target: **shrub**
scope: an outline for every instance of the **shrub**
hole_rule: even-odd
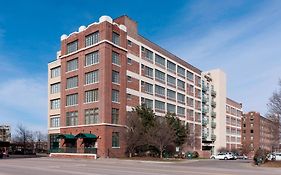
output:
[[[256,165],[258,165],[264,163],[266,159],[267,153],[268,152],[264,149],[259,148],[255,153],[254,157],[254,161]]]
[[[196,151],[195,150],[192,154],[193,156],[191,157],[195,158],[198,158],[199,157],[199,153]]]

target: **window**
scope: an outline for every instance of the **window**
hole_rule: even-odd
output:
[[[168,99],[175,99],[176,98],[176,94],[175,91],[168,89],[167,90],[167,95]]]
[[[170,113],[175,113],[176,112],[175,109],[176,111],[176,106],[171,104],[167,103],[167,111]]]
[[[55,116],[51,116],[50,121],[50,127],[54,128],[55,127],[60,127],[60,116],[58,115],[53,115]]]
[[[194,74],[191,72],[187,70],[187,79],[193,81],[194,77]]]
[[[89,103],[98,101],[99,97],[98,93],[98,89],[93,89],[95,90],[86,91],[85,94],[85,103]]]
[[[155,63],[165,67],[165,58],[162,57],[157,54],[155,54]]]
[[[131,76],[127,76],[127,80],[128,82],[132,82],[132,77]]]
[[[145,66],[144,68],[144,72],[145,76],[147,76],[153,78],[153,69],[149,67]]]
[[[180,89],[185,90],[185,82],[181,80],[178,79],[177,82],[177,87]]]
[[[173,72],[176,72],[176,64],[172,63],[174,62],[168,61],[167,62],[167,69]]]
[[[144,98],[141,99],[142,103],[143,104],[148,108],[153,109],[153,100],[148,99]]]
[[[50,88],[50,93],[53,94],[61,92],[60,91],[60,83],[54,83],[56,84],[52,84]]]
[[[111,120],[112,124],[118,124],[119,118],[119,109],[113,108],[112,109],[112,122]]]
[[[183,94],[179,93],[177,93],[177,101],[181,103],[185,103],[185,96]]]
[[[185,69],[179,66],[177,66],[177,71],[178,75],[185,77]]]
[[[90,84],[97,83],[99,80],[99,70],[94,70],[96,71],[89,72],[85,74],[85,85]]]
[[[57,68],[52,68],[51,71],[51,78],[54,78],[60,76],[60,67],[55,67]]]
[[[128,64],[132,64],[132,59],[131,58],[127,58],[127,62]]]
[[[178,106],[177,109],[177,114],[183,116],[185,115],[185,108]]]
[[[112,82],[115,83],[119,84],[120,83],[119,78],[119,72],[115,71],[112,71]]]
[[[112,63],[116,65],[120,65],[120,61],[119,54],[116,52],[112,52]]]
[[[78,111],[75,111],[71,112],[66,112],[66,126],[73,126],[78,125]]]
[[[55,99],[50,101],[50,105],[51,109],[59,109],[60,107],[60,99]]]
[[[254,133],[254,130],[250,130],[251,133]]]
[[[90,53],[86,55],[85,56],[85,66],[89,66],[92,65],[99,63],[99,52],[97,51]]]
[[[74,76],[74,77],[67,78],[66,85],[66,89],[74,88],[78,87],[78,76]]]
[[[67,54],[74,52],[78,50],[78,40],[74,41],[70,43],[67,44]]]
[[[128,46],[132,46],[132,41],[128,40]]]
[[[163,111],[165,111],[165,103],[161,101],[155,100],[155,109]]]
[[[176,86],[176,78],[173,77],[169,75],[167,75],[167,83],[170,85]]]
[[[77,70],[78,68],[78,58],[68,61],[67,62],[67,72]]]
[[[86,48],[88,46],[90,46],[94,44],[99,42],[99,31],[95,32],[91,34],[86,36],[85,39],[85,44]]]
[[[119,102],[119,91],[117,90],[112,90],[112,102]]]
[[[190,109],[187,109],[187,116],[189,117],[193,117],[194,115],[194,111]]]
[[[112,132],[112,148],[119,148],[120,147],[119,142],[119,132]]]
[[[188,106],[193,107],[194,105],[194,100],[191,98],[187,97],[187,104]]]
[[[155,78],[158,80],[165,82],[165,73],[162,72],[156,69],[155,70]]]
[[[151,61],[153,61],[153,52],[148,49],[147,49],[143,47],[142,46],[143,55],[144,53],[145,58]]]
[[[160,96],[165,96],[165,88],[158,85],[155,85],[155,94],[156,94]]]
[[[144,83],[144,88],[146,93],[153,94],[153,85],[149,83]]]
[[[85,112],[85,124],[94,124],[99,123],[99,110],[98,108],[95,108],[91,109],[86,109]]]
[[[119,45],[120,41],[120,35],[114,32],[112,34],[112,42],[117,45]]]
[[[66,98],[66,106],[71,106],[79,104],[78,103],[78,94],[70,94],[72,95],[67,95]]]

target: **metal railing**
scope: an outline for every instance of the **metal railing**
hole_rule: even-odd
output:
[[[97,154],[97,148],[73,148],[68,147],[64,148],[58,148],[50,149],[49,152],[52,153],[84,153],[93,154]]]

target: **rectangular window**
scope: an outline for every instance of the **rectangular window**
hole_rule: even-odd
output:
[[[112,63],[116,65],[120,65],[120,58],[118,53],[116,52],[112,52]]]
[[[172,62],[167,60],[167,69],[173,72],[176,72],[176,64],[175,64]]]
[[[168,89],[167,90],[167,95],[168,99],[175,99],[176,98],[176,94],[175,91]]]
[[[119,132],[112,132],[112,148],[119,148],[120,147],[119,140]]]
[[[160,96],[165,96],[165,88],[158,85],[155,85],[155,94],[156,94]]]
[[[53,109],[59,109],[60,107],[60,99],[53,99],[55,100],[51,100],[50,103],[50,108]]]
[[[60,76],[60,69],[61,71],[60,67],[55,67],[57,68],[52,68],[51,71],[51,78],[54,78]]]
[[[50,93],[53,94],[61,92],[60,91],[60,83],[54,83],[56,84],[52,84],[50,88]]]
[[[194,77],[194,74],[191,72],[187,70],[187,79],[193,81]]]
[[[86,109],[85,112],[85,124],[94,124],[99,123],[99,110],[98,108],[95,108],[91,109]]]
[[[127,58],[127,62],[128,64],[132,64],[132,59],[131,58]]]
[[[185,116],[185,108],[178,106],[177,109],[177,114],[183,116]]]
[[[117,90],[112,90],[112,102],[119,102],[119,91]]]
[[[144,53],[145,58],[151,61],[153,61],[153,52],[146,48],[142,47],[143,55]]]
[[[68,61],[67,62],[67,72],[77,70],[78,68],[78,58]]]
[[[155,100],[155,109],[163,111],[165,111],[165,103],[161,101]]]
[[[155,70],[155,78],[158,80],[165,82],[165,73],[160,71],[156,69]]]
[[[127,39],[128,45],[128,46],[132,46],[132,41],[128,40]]]
[[[144,68],[144,72],[145,76],[147,76],[153,78],[153,69],[149,67],[145,66]]]
[[[112,42],[117,45],[121,44],[120,43],[120,35],[114,32],[112,34]]]
[[[187,97],[187,104],[188,106],[193,107],[194,105],[194,100],[191,98]]]
[[[99,70],[94,70],[96,71],[89,72],[85,74],[85,85],[89,84],[98,83],[99,81]]]
[[[144,98],[141,99],[142,103],[143,104],[148,108],[153,109],[153,100],[148,99]]]
[[[177,87],[180,89],[185,90],[185,82],[181,80],[178,79],[177,82]]]
[[[155,63],[160,65],[164,67],[165,67],[166,63],[165,65],[165,58],[162,57],[157,54],[155,54]]]
[[[98,101],[99,97],[98,93],[98,89],[93,89],[95,90],[86,91],[85,94],[85,101],[84,99],[85,103],[89,103]]]
[[[50,126],[51,128],[60,127],[60,116],[58,115],[53,115],[55,116],[51,116],[50,121]]]
[[[85,56],[85,66],[89,66],[92,65],[99,63],[99,52],[97,51],[90,53],[86,55]]]
[[[177,71],[178,75],[185,77],[185,69],[179,66],[177,66]]]
[[[66,98],[66,106],[71,106],[79,104],[78,103],[78,94],[77,93],[75,94],[67,95]]]
[[[185,95],[181,94],[182,93],[177,93],[177,101],[181,103],[185,103]]]
[[[74,126],[78,125],[78,111],[75,111],[71,112],[66,112],[66,126]]]
[[[144,88],[146,93],[153,94],[153,85],[149,83],[145,83],[144,85],[145,87]]]
[[[112,109],[112,124],[118,124],[119,122],[119,109],[113,108]]]
[[[119,72],[115,71],[112,71],[112,83],[116,83],[119,84],[120,83],[119,76]]]
[[[132,82],[132,77],[131,76],[127,76],[127,80],[128,82]]]
[[[78,87],[78,76],[74,76],[74,77],[67,78],[66,85],[66,89],[69,89]]]
[[[167,103],[167,111],[170,113],[176,113],[176,106],[171,104]]]
[[[99,31],[98,31],[96,32],[95,32],[91,34],[86,36],[85,39],[85,44],[86,48],[88,46],[90,46],[99,42]]]
[[[67,54],[74,52],[78,50],[78,40],[74,41],[70,43],[67,44]]]
[[[176,78],[172,76],[168,75],[167,76],[167,83],[170,85],[176,86]]]

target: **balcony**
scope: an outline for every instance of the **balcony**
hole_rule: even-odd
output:
[[[214,107],[216,107],[216,102],[212,100],[211,102],[211,106]]]
[[[207,139],[208,135],[207,133],[202,133],[202,139],[205,140]]]
[[[215,92],[212,88],[211,93],[211,95],[215,97],[216,95],[216,90]]]
[[[214,130],[216,127],[216,122],[212,121],[211,124],[211,126]]]
[[[202,103],[207,103],[208,102],[208,98],[204,97],[202,99]]]
[[[211,140],[214,141],[216,140],[216,135],[214,134],[211,135]]]
[[[203,126],[206,126],[209,122],[210,121],[203,118],[202,123]]]
[[[216,112],[212,111],[211,114],[212,117],[216,117]]]
[[[202,113],[205,114],[209,112],[209,109],[207,108],[202,108]]]
[[[203,84],[202,87],[202,91],[204,92],[208,91],[208,87]]]

